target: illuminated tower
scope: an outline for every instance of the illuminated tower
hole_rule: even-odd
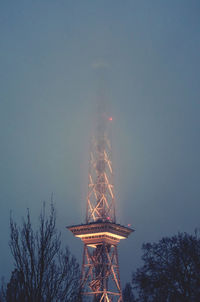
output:
[[[88,193],[87,198],[86,219],[85,224],[78,225],[67,227],[71,232],[82,240],[84,244],[83,258],[81,279],[80,288],[83,301],[100,302],[122,302],[122,294],[120,280],[117,246],[121,239],[126,239],[133,230],[129,227],[125,227],[116,223],[115,208],[115,201],[113,181],[113,173],[111,157],[111,145],[108,136],[109,123],[113,120],[107,116],[104,110],[105,106],[99,106],[98,116],[94,135],[91,143],[89,171]]]

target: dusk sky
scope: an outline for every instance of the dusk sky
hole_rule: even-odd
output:
[[[11,209],[14,219],[20,223],[28,207],[36,226],[43,200],[48,203],[53,192],[57,216],[57,226],[62,233],[63,245],[67,244],[80,263],[82,258],[82,243],[67,230],[66,226],[84,222],[85,214],[88,177],[89,143],[93,122],[99,82],[97,62],[106,65],[105,77],[106,95],[112,118],[112,137],[117,215],[117,222],[125,225],[130,224],[136,231],[126,240],[119,244],[119,258],[122,284],[130,280],[132,271],[141,265],[141,243],[157,241],[164,236],[171,236],[179,231],[192,233],[196,228],[200,228],[200,21],[200,1],[196,0],[76,0],[22,0],[16,1],[0,0],[0,178],[1,201],[0,206],[0,236],[1,242],[0,275],[9,278],[14,263],[8,247],[9,237],[9,217]]]

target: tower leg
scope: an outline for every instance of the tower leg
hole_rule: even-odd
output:
[[[81,287],[81,293],[83,300],[87,297],[86,301],[95,302],[122,302],[122,294],[120,281],[119,268],[118,258],[117,247],[109,244],[101,243],[92,248],[86,244],[84,245],[83,260],[82,268]]]

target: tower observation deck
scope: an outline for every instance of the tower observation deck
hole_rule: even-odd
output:
[[[120,240],[127,238],[133,229],[121,225],[116,223],[114,186],[113,181],[113,173],[111,157],[111,145],[108,136],[108,128],[113,118],[108,117],[105,111],[105,106],[100,103],[98,113],[97,121],[93,138],[92,139],[90,151],[89,176],[85,224],[70,226],[68,228],[74,235],[82,240],[84,244],[82,269],[80,285],[80,289],[82,301],[99,302],[123,302],[120,280],[118,256],[117,247]]]

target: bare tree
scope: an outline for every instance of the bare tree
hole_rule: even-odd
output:
[[[38,230],[34,231],[32,225],[29,211],[27,211],[26,219],[24,219],[21,228],[14,222],[12,216],[10,219],[10,228],[11,232],[10,237],[10,248],[14,259],[15,269],[7,286],[6,299],[7,302],[55,302],[71,302],[76,301],[78,292],[79,272],[79,266],[76,260],[71,254],[67,247],[63,252],[61,245],[60,233],[56,230],[56,217],[54,207],[52,203],[49,217],[47,217],[45,210],[45,203],[43,206],[39,219],[39,226]]]
[[[0,302],[4,302],[5,300],[6,294],[5,291],[6,293],[5,286],[6,288],[5,282],[3,277],[1,278],[0,293]]]

